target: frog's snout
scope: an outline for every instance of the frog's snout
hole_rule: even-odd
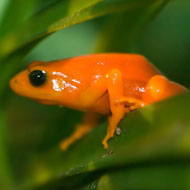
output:
[[[10,84],[10,88],[15,92],[18,93],[19,89],[20,89],[19,80],[18,81],[17,77],[13,77],[10,81],[9,86]]]
[[[24,82],[25,84],[26,82],[25,76],[26,72],[25,74],[24,71],[20,73],[15,76],[11,79],[9,83],[10,87],[15,93],[20,94],[21,90],[22,92],[25,86]]]
[[[15,85],[18,85],[18,80],[14,78],[13,77],[10,81],[10,87],[13,88],[14,88]]]

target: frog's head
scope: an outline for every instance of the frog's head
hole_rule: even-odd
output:
[[[33,99],[41,103],[46,104],[59,104],[56,101],[60,95],[59,82],[58,80],[62,80],[61,76],[57,76],[55,72],[53,72],[51,64],[45,64],[47,63],[37,61],[29,65],[27,69],[19,73],[11,79],[10,84],[11,89],[16,93],[22,96],[28,97]],[[56,91],[54,84],[55,86],[56,84],[57,90]],[[58,82],[55,84],[54,81]]]

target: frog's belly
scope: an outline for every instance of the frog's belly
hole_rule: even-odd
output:
[[[90,108],[91,111],[105,115],[109,115],[110,114],[110,110],[109,99],[107,91],[103,96],[98,99]]]

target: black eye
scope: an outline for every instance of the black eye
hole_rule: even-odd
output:
[[[30,83],[34,86],[39,86],[43,85],[46,81],[47,77],[46,72],[42,70],[36,70],[32,71],[29,75],[29,77]]]

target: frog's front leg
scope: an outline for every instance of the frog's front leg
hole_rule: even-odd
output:
[[[105,137],[102,142],[103,145],[106,150],[108,147],[107,141],[114,136],[115,131],[117,126],[122,118],[124,117],[125,113],[131,111],[126,109],[124,105],[125,104],[117,104],[118,100],[123,97],[124,97],[124,88],[122,76],[120,71],[116,69],[113,69],[104,76],[103,76],[93,84],[84,92],[80,98],[80,104],[81,104],[86,107],[89,107],[99,98],[106,92],[108,92],[109,100],[109,104],[111,112],[111,115],[108,120],[109,125],[108,126],[107,133]]]
[[[67,150],[69,146],[73,144],[74,142],[78,140],[84,136],[89,132],[90,132],[93,127],[97,124],[98,120],[98,115],[95,113],[91,112],[87,112],[87,114],[86,112],[83,119],[83,123],[77,125],[75,130],[69,137],[65,139],[61,142],[60,147],[63,150]]]
[[[103,145],[106,150],[108,147],[107,141],[114,136],[115,131],[117,126],[122,118],[124,117],[125,113],[131,111],[126,109],[123,103],[119,104],[117,103],[120,98],[124,97],[124,88],[122,76],[120,71],[116,69],[113,69],[104,76],[103,76],[98,80],[96,81],[82,93],[78,100],[77,100],[79,105],[83,107],[90,108],[101,96],[107,92],[108,92],[109,100],[109,104],[111,112],[111,115],[108,120],[109,125],[108,126],[107,133],[105,137],[102,142]],[[83,125],[77,129],[69,138],[63,141],[61,145],[62,149],[66,149],[69,145],[86,134],[93,127],[86,127]]]
[[[111,115],[108,120],[109,125],[108,126],[107,133],[104,139],[103,139],[102,143],[105,149],[109,148],[108,147],[108,145],[107,141],[114,136],[114,135],[116,128],[120,121],[124,116],[126,111],[124,105],[125,104],[116,104],[116,103],[120,98],[124,96],[124,88],[122,76],[120,71],[116,69],[115,69],[111,71],[106,75],[107,85],[107,89],[109,97],[109,101],[110,105]]]

